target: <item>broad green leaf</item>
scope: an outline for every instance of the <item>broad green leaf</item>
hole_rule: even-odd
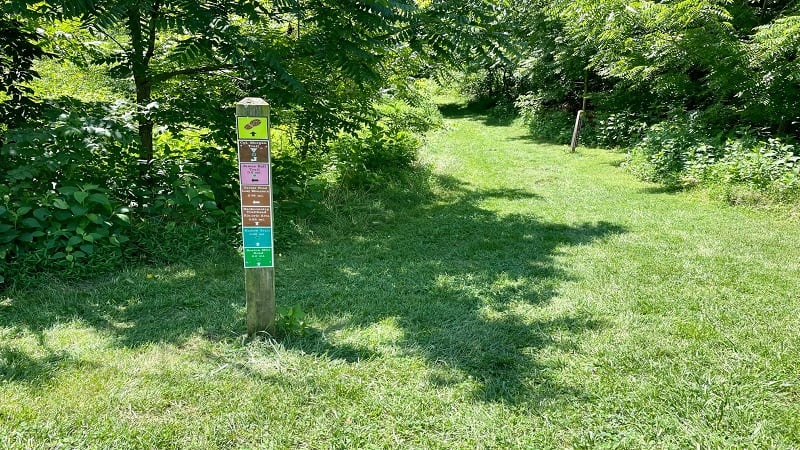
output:
[[[65,195],[70,195],[80,190],[79,188],[72,186],[66,186],[58,189],[58,192]]]
[[[50,213],[48,209],[44,208],[37,208],[33,213],[34,217],[43,222],[50,216]]]
[[[111,208],[111,205],[109,200],[108,197],[102,194],[96,193],[92,193],[94,194],[89,195],[88,199],[89,201],[94,203],[99,204],[109,209]]]
[[[55,218],[58,222],[62,222],[62,223],[70,219],[72,216],[71,212],[67,211],[55,211],[53,214]]]
[[[83,205],[86,200],[89,196],[89,193],[82,191],[77,191],[73,193],[73,196],[77,202]]]
[[[89,210],[89,209],[83,206],[77,205],[73,205],[70,209],[70,210],[74,215],[79,216],[84,216]]]
[[[24,227],[29,228],[41,228],[42,226],[40,222],[34,218],[30,217],[25,219],[24,219],[20,222]]]

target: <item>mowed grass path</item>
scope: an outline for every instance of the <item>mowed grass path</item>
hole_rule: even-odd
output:
[[[354,197],[332,211],[329,224],[312,229],[301,244],[281,248],[276,270],[278,302],[307,310],[309,327],[305,335],[250,341],[243,339],[243,269],[235,251],[174,267],[137,269],[84,285],[50,284],[0,297],[0,448],[586,448],[799,448],[800,437],[800,223],[787,215],[733,208],[704,200],[702,195],[666,192],[637,181],[619,168],[620,154],[588,149],[567,155],[561,146],[536,144],[519,125],[500,126],[458,105],[446,106],[447,128],[431,135],[421,158],[428,169],[411,181],[389,185],[371,195]]]

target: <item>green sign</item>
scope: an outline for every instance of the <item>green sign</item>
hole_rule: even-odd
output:
[[[245,268],[260,268],[273,267],[273,255],[272,248],[268,247],[258,247],[256,248],[244,248],[244,256]]]
[[[264,140],[268,139],[268,119],[265,117],[237,117],[237,126],[238,138],[241,140]]]

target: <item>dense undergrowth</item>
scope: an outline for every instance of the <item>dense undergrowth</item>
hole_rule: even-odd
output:
[[[659,183],[669,188],[703,188],[715,199],[733,204],[766,205],[796,203],[800,198],[800,145],[793,135],[737,122],[726,108],[710,108],[703,110],[689,110],[678,108],[666,111],[645,110],[638,112],[628,109],[619,98],[586,111],[579,136],[579,144],[621,151],[627,155],[624,165],[633,173],[643,180]],[[508,122],[518,117],[526,124],[533,140],[568,145],[572,137],[575,115],[569,104],[554,104],[541,95],[515,92],[524,88],[522,80],[513,81],[505,94],[489,93],[485,77],[467,76],[461,89],[476,104],[490,108],[490,115],[499,121]]]
[[[233,147],[205,138],[209,133],[189,127],[180,134],[163,128],[156,136],[156,155],[152,161],[138,160],[134,105],[129,102],[91,102],[65,97],[43,101],[41,116],[5,133],[1,151],[5,168],[0,174],[0,288],[27,285],[43,273],[56,273],[63,278],[79,278],[119,269],[129,264],[183,262],[210,250],[236,247],[241,239],[236,156]],[[312,151],[304,151],[291,133],[279,127],[273,129],[273,175],[276,226],[285,238],[275,244],[289,247],[298,227],[311,218],[325,220],[323,201],[333,190],[366,188],[402,174],[414,163],[423,132],[441,124],[441,115],[420,91],[431,88],[421,82],[403,95],[386,95],[376,101],[374,120],[371,125],[347,134],[343,132]],[[43,80],[42,91],[50,90]]]
[[[775,135],[750,127],[742,127],[729,130],[719,128],[704,114],[677,112],[667,119],[643,117],[631,112],[601,113],[589,115],[581,131],[580,144],[625,151],[627,155],[626,167],[643,180],[659,183],[671,188],[704,187],[714,198],[734,204],[742,203],[756,205],[793,203],[800,200],[800,145],[790,136]],[[570,141],[574,117],[563,111],[544,111],[520,101],[522,117],[534,137],[541,140],[566,144]]]

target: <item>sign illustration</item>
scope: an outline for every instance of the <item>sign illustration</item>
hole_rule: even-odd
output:
[[[237,131],[239,140],[268,140],[268,133],[267,118],[263,117],[237,117]]]
[[[270,185],[269,170],[269,163],[240,163],[240,182],[242,186],[251,185]]]

